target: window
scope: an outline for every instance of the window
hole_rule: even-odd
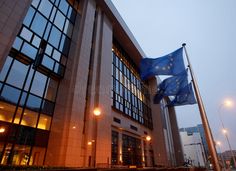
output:
[[[0,77],[0,124],[11,125],[11,131],[6,140],[0,134],[0,139],[5,142],[0,144],[0,149],[1,159],[0,164],[28,165],[42,165],[44,160],[45,153],[49,137],[49,132],[53,115],[57,92],[60,80],[64,74],[75,20],[77,13],[78,1],[56,0],[33,0],[24,19],[20,30],[13,43],[12,48],[1,70]],[[10,142],[15,142],[13,146]]]
[[[5,85],[1,94],[1,99],[7,102],[8,102],[12,103],[17,104],[20,94],[20,90],[15,88],[11,86]]]
[[[47,21],[41,14],[37,13],[36,14],[36,15],[34,19],[32,24],[31,29],[41,37],[42,36],[46,26]]]
[[[38,115],[39,114],[30,110],[28,110],[26,109],[23,114],[22,121],[21,120],[21,125],[23,125],[33,127],[35,128],[36,126]]]
[[[152,120],[150,112],[151,112],[150,107],[150,98],[148,93],[148,89],[146,83],[142,82],[138,73],[137,68],[132,62],[127,54],[123,50],[117,42],[114,42],[113,47],[113,70],[112,74],[113,82],[113,107],[114,107],[133,119],[151,129],[152,129]],[[143,118],[147,118],[146,120]],[[148,110],[143,110],[146,109]]]
[[[41,97],[43,96],[44,91],[47,79],[47,77],[43,74],[39,72],[35,71],[37,72],[35,73],[32,85],[30,92]]]
[[[52,8],[52,4],[47,0],[45,0],[41,1],[41,2],[38,9],[44,16],[48,18],[50,14]]]
[[[12,60],[12,58],[8,56],[6,59],[5,63],[1,71],[0,76],[0,81],[4,81],[5,78],[10,67]]]
[[[118,157],[118,153],[119,155],[118,148],[119,136],[118,132],[114,131],[112,131],[112,148],[111,146],[112,150],[112,160],[111,162],[113,165],[118,164],[118,160],[119,162]]]
[[[122,136],[122,160],[124,165],[132,165],[141,166],[142,164],[142,159],[141,144],[141,140],[124,134]]]
[[[56,48],[58,48],[59,43],[61,36],[61,32],[54,26],[53,26],[49,39],[49,43],[50,43]]]
[[[41,105],[42,99],[38,97],[31,94],[30,94],[27,101],[26,106],[30,109],[34,111],[39,111]]]
[[[23,84],[25,80],[26,76],[29,66],[26,65],[16,60],[14,60],[14,62],[12,66],[9,74],[7,79],[7,83],[16,86],[14,87],[22,88]]]
[[[51,117],[43,114],[40,114],[39,122],[37,128],[45,130],[49,130],[50,128],[51,121]]]
[[[16,107],[13,105],[3,102],[0,101],[0,120],[3,121],[8,122],[12,122],[13,117]]]

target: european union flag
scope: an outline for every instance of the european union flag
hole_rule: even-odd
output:
[[[183,105],[194,104],[196,103],[196,99],[195,99],[192,87],[192,85],[190,82],[189,84],[179,91],[179,93],[174,97],[176,98],[167,105],[172,106],[179,106]]]
[[[183,58],[183,46],[175,51],[169,54],[162,57],[157,58],[153,59],[149,58],[143,58],[140,63],[141,77],[142,80],[146,80],[149,77],[157,75],[175,75],[181,72],[185,69]]]
[[[162,82],[161,83],[158,88],[158,91],[154,98],[154,103],[157,104],[159,103],[161,99],[165,96],[170,96],[178,94],[181,89],[185,87],[188,83],[187,74],[188,76],[188,69],[185,70],[175,76],[173,76],[169,78],[166,79]]]

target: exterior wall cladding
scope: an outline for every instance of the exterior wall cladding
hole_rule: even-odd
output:
[[[113,5],[109,0],[32,0],[10,0],[1,0],[0,5],[0,66],[1,70],[0,79],[0,160],[1,164],[62,166],[75,167],[125,165],[150,166],[167,166],[183,164],[183,158],[175,112],[173,108],[168,109],[166,114],[159,105],[153,104],[151,99],[156,91],[157,83],[156,79],[152,78],[145,82],[141,81],[138,72],[139,60],[145,55]],[[100,107],[101,115],[97,117],[92,112],[96,107]],[[151,137],[150,141],[145,140],[147,136]]]

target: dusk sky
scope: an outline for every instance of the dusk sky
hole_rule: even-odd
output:
[[[228,131],[229,138],[232,148],[236,150],[236,59],[236,0],[145,0],[112,0],[117,9],[144,51],[147,57],[159,57],[167,54],[181,47],[182,43],[186,43],[186,46],[190,59],[200,90],[209,122],[215,140],[220,140],[222,144],[221,151],[228,150],[228,145],[221,131],[222,129],[220,122],[219,113],[221,114],[223,122]],[[179,127],[184,127],[195,126],[201,122],[198,107],[197,105],[189,105],[187,106],[176,107],[178,121]],[[220,107],[226,97],[234,100],[234,105],[232,108]]]

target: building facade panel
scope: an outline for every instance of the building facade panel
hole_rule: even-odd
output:
[[[174,145],[170,141],[174,132],[165,135],[165,130],[171,130],[171,126],[167,124],[167,120],[163,120],[162,110],[159,105],[153,105],[152,100],[157,87],[156,79],[141,81],[139,73],[139,62],[144,54],[134,38],[112,4],[102,0],[33,0],[32,2],[24,1],[21,11],[23,16],[16,21],[21,24],[11,25],[9,32],[16,35],[12,40],[8,37],[8,41],[13,41],[9,47],[0,47],[9,54],[1,67],[0,82],[0,128],[4,130],[0,137],[0,158],[1,164],[62,166],[73,167],[108,167],[118,165],[155,166],[160,165],[170,166],[169,150],[174,153]],[[1,14],[9,13],[9,8],[4,0],[5,7]],[[94,116],[94,108],[99,108],[101,116]],[[177,121],[173,120],[172,125]],[[4,55],[0,55],[3,60]],[[171,160],[175,161],[174,156]]]

